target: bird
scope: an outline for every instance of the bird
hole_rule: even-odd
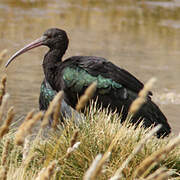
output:
[[[83,95],[86,89],[92,82],[96,81],[97,85],[96,90],[92,99],[97,101],[98,105],[104,108],[108,108],[112,111],[116,111],[117,113],[121,114],[121,123],[125,121],[127,117],[129,108],[133,101],[138,97],[138,93],[143,89],[144,85],[143,83],[125,69],[121,68],[110,61],[104,58],[95,56],[73,56],[63,60],[63,57],[67,49],[69,44],[69,40],[67,34],[64,30],[57,28],[51,28],[46,30],[42,36],[18,51],[10,57],[5,66],[6,67],[17,57],[22,54],[34,48],[41,46],[47,46],[49,49],[47,53],[45,54],[42,65],[46,81],[48,82],[53,90],[57,92],[63,89],[64,93],[64,100],[67,104],[73,108],[75,108],[78,101],[79,97]],[[143,121],[143,127],[148,128],[160,124],[162,125],[161,129],[157,132],[157,137],[164,137],[170,134],[171,128],[165,116],[161,111],[157,105],[153,102],[151,97],[153,93],[149,92],[145,103],[141,107],[138,112],[134,114],[130,121],[134,124],[138,124]],[[41,107],[43,102],[41,100]]]
[[[44,79],[41,84],[40,88],[39,105],[39,109],[44,112],[48,109],[50,102],[53,100],[57,93],[56,91],[52,89],[52,88],[46,79],[44,77]],[[77,124],[83,121],[83,117],[80,113],[76,111],[64,101],[63,97],[61,101],[60,112],[60,116],[59,118],[60,122],[64,122],[65,119],[71,119],[72,117],[74,118],[74,122]],[[53,118],[54,117],[50,116],[49,121],[49,126],[51,126],[53,122]]]

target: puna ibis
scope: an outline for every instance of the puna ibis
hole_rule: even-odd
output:
[[[40,89],[39,104],[39,109],[42,111],[46,111],[48,109],[49,105],[49,104],[53,99],[57,93],[56,91],[52,89],[50,85],[46,80],[44,77],[43,83],[42,81]],[[73,117],[76,123],[78,123],[82,121],[82,115],[76,111],[64,101],[64,99],[63,98],[61,102],[60,115],[60,121],[64,122],[64,118],[69,118]],[[53,119],[54,118],[50,117],[49,122],[50,126],[52,123]]]
[[[122,122],[126,119],[130,105],[137,98],[139,91],[145,86],[139,80],[127,71],[117,66],[111,62],[101,57],[89,56],[73,56],[67,59],[62,61],[62,58],[66,51],[68,47],[69,40],[67,35],[65,31],[57,28],[51,28],[46,31],[40,38],[29,44],[20,50],[15,53],[7,62],[6,67],[18,56],[30,50],[39,46],[45,46],[49,47],[49,51],[45,54],[43,62],[43,68],[46,80],[50,85],[54,91],[59,92],[57,91],[64,90],[64,101],[74,109],[78,101],[78,98],[83,94],[85,90],[92,82],[97,81],[97,88],[95,93],[93,99],[97,100],[97,104],[98,104],[105,108],[108,107],[113,111],[117,111],[118,113],[122,113]],[[144,127],[149,127],[153,125],[162,124],[162,128],[157,132],[157,137],[163,137],[167,135],[171,132],[171,128],[168,123],[166,118],[159,108],[151,99],[151,93],[150,91],[146,101],[140,109],[132,118],[132,122],[137,124],[143,120]],[[45,102],[40,100],[40,106],[43,106]]]

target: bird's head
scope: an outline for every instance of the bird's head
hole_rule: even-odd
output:
[[[13,55],[11,57],[7,62],[5,66],[6,67],[17,57],[22,54],[34,48],[41,46],[46,46],[50,48],[50,50],[54,50],[54,49],[62,51],[62,54],[64,54],[68,46],[68,42],[69,42],[67,35],[65,31],[57,28],[52,28],[47,30],[46,30],[42,37],[39,38],[34,41],[18,51]]]

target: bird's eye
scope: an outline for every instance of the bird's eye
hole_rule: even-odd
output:
[[[61,38],[63,36],[59,35],[58,34],[58,38]]]
[[[47,38],[51,38],[51,34],[46,33],[46,34],[43,35],[47,37]]]
[[[47,34],[47,37],[50,38],[52,37],[51,34]]]

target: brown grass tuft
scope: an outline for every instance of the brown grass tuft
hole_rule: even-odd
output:
[[[90,178],[88,179],[95,180],[98,175],[100,174],[104,164],[106,163],[109,158],[111,154],[111,151],[106,151],[104,155],[102,157],[97,163],[95,167],[94,165],[94,171],[92,173]]]
[[[54,110],[53,116],[53,120],[52,127],[55,129],[57,126],[59,122],[60,112],[61,104],[63,97],[63,91],[61,91],[58,97],[59,99],[55,105]]]
[[[33,163],[33,161],[37,156],[37,152],[32,153],[28,154],[24,160],[23,161],[21,165],[22,165],[25,170],[32,161]]]
[[[77,149],[80,144],[80,142],[77,142],[77,138],[78,136],[79,130],[75,130],[75,131],[70,141],[70,146],[67,150],[65,155],[59,158],[59,162],[60,162],[65,159],[68,159],[70,157],[71,153]]]
[[[142,162],[137,168],[134,174],[135,174],[135,177],[138,178],[142,176],[143,176],[143,175],[148,168],[155,163],[157,163],[163,159],[165,159],[169,152],[175,148],[180,142],[180,133],[179,136],[178,136],[172,140],[171,141],[168,145],[161,149],[155,152],[151,155],[149,156],[143,161]]]
[[[1,121],[5,111],[5,108],[7,104],[9,98],[9,94],[6,93],[3,97],[1,106],[0,107],[0,121]]]
[[[27,138],[25,138],[25,141],[23,149],[23,159],[21,160],[25,161],[28,155],[30,147],[30,140]]]
[[[30,119],[28,118],[32,116],[33,112],[32,110],[30,113],[29,112],[25,120],[19,128],[15,136],[15,143],[18,145],[22,145],[24,142],[25,137],[32,132],[31,131],[31,130],[36,123],[36,122],[42,118],[43,114],[42,112],[39,112],[36,114]]]
[[[5,143],[2,154],[1,165],[4,166],[6,165],[7,158],[8,156],[8,151],[10,142],[9,138]]]
[[[57,164],[57,162],[55,159],[54,162],[53,160],[47,168],[43,168],[40,172],[37,178],[35,179],[38,180],[50,180],[53,175],[55,168]]]
[[[91,165],[85,173],[83,179],[84,180],[92,180],[92,173],[93,175],[95,171],[97,166],[99,163],[99,162],[102,158],[102,154],[98,154],[93,161]]]
[[[0,180],[6,180],[7,178],[8,168],[3,166],[0,168]]]
[[[6,90],[6,86],[7,76],[5,75],[4,74],[1,80],[0,87],[0,106],[2,103],[2,99],[5,94]]]
[[[90,99],[91,99],[94,94],[96,90],[97,84],[97,82],[93,82],[85,91],[84,93],[80,98],[76,106],[76,109],[78,112],[83,109],[89,100]]]
[[[0,129],[0,140],[7,132],[8,134],[9,128],[9,127],[15,115],[14,110],[14,108],[12,107],[8,110],[7,117],[4,122],[4,123]]]
[[[115,174],[111,179],[112,180],[116,179],[117,180],[122,178],[122,173],[125,168],[126,168],[129,163],[134,157],[142,148],[149,138],[150,139],[161,127],[161,125],[159,125],[155,127],[147,134],[146,135],[138,144],[134,149],[132,152],[128,157],[122,164],[120,168],[117,170]]]
[[[174,174],[174,172],[172,171],[167,171],[163,172],[158,174],[160,175],[157,175],[156,180],[168,180],[170,176]]]
[[[157,177],[165,172],[167,172],[167,169],[165,168],[160,168],[155,171],[155,172],[151,174],[147,177],[146,176],[146,180],[152,180],[157,179]]]
[[[5,49],[1,51],[0,54],[0,66],[1,66],[4,59],[7,54],[8,50],[6,49]]]
[[[33,118],[35,110],[33,109],[29,112],[28,113],[25,118],[24,121],[24,123],[29,120]],[[20,127],[24,125],[22,123]]]
[[[138,96],[139,97],[135,99],[131,105],[129,110],[129,114],[135,114],[146,101],[146,98],[149,92],[152,88],[154,83],[155,83],[156,79],[155,78],[151,78],[144,86],[142,90],[139,92]]]
[[[76,142],[77,142],[77,138],[78,136],[79,130],[75,130],[75,131],[73,135],[70,143],[70,147],[73,147]]]
[[[54,114],[55,121],[53,126],[55,127],[57,123],[59,117],[58,116],[59,112],[57,111],[59,111],[58,106],[60,107],[60,105],[63,95],[63,91],[59,91],[61,92],[58,92],[54,98],[50,103],[48,108],[44,115],[43,122],[42,120],[41,127],[43,128],[49,124],[49,118],[50,116],[54,111],[55,110],[57,114],[55,116]]]

